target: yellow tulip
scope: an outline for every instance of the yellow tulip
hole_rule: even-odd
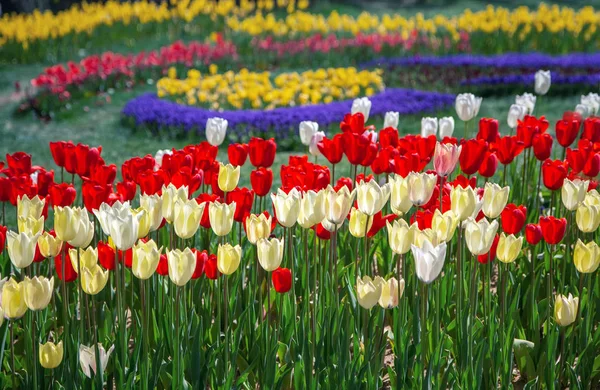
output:
[[[29,217],[18,217],[18,229],[19,233],[26,233],[30,235],[41,234],[44,229],[44,217],[37,218]]]
[[[79,248],[83,248],[88,246],[91,242],[93,238],[94,234],[94,225],[89,219],[89,215],[85,209],[81,209],[75,214],[78,214],[78,218],[73,221],[76,225],[75,226],[75,235],[73,239],[68,240],[68,243],[74,247]]]
[[[363,276],[363,278],[357,278],[357,298],[358,302],[362,307],[366,309],[370,309],[377,305],[381,296],[384,282],[382,278],[378,276],[373,279],[368,276]]]
[[[390,204],[392,211],[395,215],[401,216],[408,212],[413,205],[409,196],[409,192],[408,180],[404,178],[399,175],[395,175],[392,177],[390,177],[391,191],[390,198]]]
[[[89,247],[85,249],[80,248],[78,249],[75,248],[69,249],[69,256],[73,269],[77,272],[85,268],[91,268],[98,264],[98,252],[97,248]]]
[[[236,271],[240,264],[242,253],[241,247],[239,245],[233,246],[227,243],[228,244],[219,244],[217,255],[217,267],[220,272],[225,275],[229,275]]]
[[[555,299],[554,314],[555,320],[559,326],[567,326],[573,323],[576,319],[577,311],[578,311],[579,299],[573,297],[570,293],[568,297],[558,294]]]
[[[497,184],[487,182],[485,186],[483,197],[482,211],[488,218],[493,219],[497,218],[501,213],[504,209],[507,203],[510,189],[508,186],[504,187],[501,187]]]
[[[225,165],[225,164],[220,163],[219,171],[218,176],[218,185],[222,192],[229,192],[236,188],[239,180],[240,174],[240,166],[235,167],[230,164]]]
[[[2,290],[2,296],[1,300],[2,304],[2,308],[4,311],[4,316],[9,319],[16,319],[21,317],[25,314],[27,307],[25,300],[25,287],[24,282],[17,283],[12,277],[8,282],[4,283]]]
[[[514,262],[519,255],[521,250],[523,241],[523,237],[516,238],[513,234],[507,236],[505,233],[501,233],[499,239],[496,252],[498,260],[505,263],[510,263]]]
[[[593,190],[588,191],[583,202],[583,204],[588,205],[594,205],[600,207],[600,195],[596,189],[591,189]]]
[[[60,253],[63,244],[61,240],[51,235],[47,232],[44,232],[39,238],[37,244],[42,255],[47,258],[52,257],[56,257]]]
[[[564,206],[569,210],[576,210],[578,206],[582,204],[586,197],[587,191],[589,185],[589,181],[584,181],[577,179],[573,180],[565,179],[563,185],[561,189],[561,198]]]
[[[439,244],[444,242],[438,235],[437,231],[430,228],[420,230],[416,224],[415,225],[414,231],[412,236],[413,238],[411,245],[413,245],[418,248],[422,248],[425,241],[427,241],[431,243],[433,247],[437,247]]]
[[[132,265],[131,269],[133,274],[138,278],[144,280],[150,278],[156,270],[160,259],[162,248],[158,248],[156,243],[151,239],[145,243],[140,240],[132,249]]]
[[[397,254],[404,254],[411,250],[409,249],[413,243],[415,232],[419,229],[415,223],[409,227],[408,223],[404,219],[396,220],[391,224],[388,220],[386,223],[388,234],[388,243],[393,252]]]
[[[22,196],[19,196],[17,200],[17,215],[18,219],[23,218],[27,219],[28,218],[38,219],[42,217],[43,212],[45,204],[45,199],[37,195],[31,198],[26,195]]]
[[[246,232],[248,240],[251,244],[255,245],[261,239],[268,238],[270,234],[271,230],[272,218],[271,216],[267,217],[266,215],[262,213],[258,215],[252,214],[245,220],[246,226]]]
[[[224,236],[230,233],[233,225],[236,203],[232,202],[231,204],[222,203],[215,201],[209,204],[209,218],[211,227],[214,233],[219,236]]]
[[[82,212],[81,208],[62,207],[54,206],[54,228],[57,238],[64,242],[69,241],[75,238],[77,234],[79,226],[79,220]]]
[[[276,194],[271,194],[271,197],[278,222],[284,227],[288,228],[293,226],[297,222],[300,211],[300,204],[301,194],[295,187],[287,194],[279,188]]]
[[[161,224],[163,219],[162,208],[162,195],[149,195],[142,194],[140,197],[140,207],[146,211],[146,217],[149,221],[149,231],[151,232],[155,231],[159,228]]]
[[[186,239],[194,236],[200,225],[200,221],[204,211],[205,203],[198,204],[195,199],[187,200],[177,199],[175,203],[173,217],[174,218],[173,223],[176,235],[181,238]],[[211,224],[212,226],[212,219]]]
[[[39,361],[41,366],[47,369],[53,369],[59,366],[63,358],[64,350],[62,340],[57,345],[52,342],[48,342],[45,344],[39,344]]]
[[[363,181],[357,184],[356,195],[358,208],[364,215],[372,216],[381,211],[389,199],[390,193],[390,185],[388,182],[381,187],[374,179],[369,181]]]
[[[37,276],[31,279],[26,276],[23,283],[24,291],[24,299],[28,308],[33,311],[43,310],[47,307],[52,297],[54,286],[54,281],[53,277],[49,279],[42,276]]]
[[[167,186],[163,185],[162,190],[162,214],[164,218],[167,222],[172,223],[174,218],[174,209],[175,203],[177,199],[186,200],[189,198],[188,190],[188,186],[182,186],[178,188],[171,183]]]
[[[18,234],[12,231],[9,231],[6,236],[6,245],[10,259],[14,266],[19,269],[27,267],[32,263],[34,258],[37,242],[41,234],[30,235],[26,233],[22,233]]]
[[[96,264],[91,267],[84,267],[81,272],[81,282],[82,288],[85,293],[89,295],[95,295],[99,293],[106,285],[108,280],[109,274],[107,270],[103,270],[99,265]]]
[[[184,286],[191,278],[196,266],[196,257],[194,253],[191,249],[186,247],[183,251],[177,249],[169,251],[167,253],[169,276],[172,282],[178,286]]]
[[[459,221],[463,221],[470,217],[475,217],[475,214],[478,210],[478,197],[475,192],[474,189],[469,186],[465,188],[457,185],[451,189],[450,195],[451,203],[451,209],[455,214]]]
[[[137,239],[140,239],[145,237],[149,234],[151,225],[151,216],[147,213],[145,209],[141,207],[137,209],[132,209],[133,214],[136,216],[135,220],[138,220],[138,224]]]
[[[464,237],[468,248],[471,253],[476,256],[486,254],[488,253],[493,243],[498,227],[498,223],[496,219],[491,223],[485,218],[477,222],[472,217],[464,223],[465,233]]]
[[[325,201],[326,191],[322,190],[317,192],[309,190],[302,194],[302,198],[300,200],[300,205],[297,223],[303,228],[308,229],[322,222],[325,216]]]
[[[576,223],[580,231],[586,233],[590,233],[595,232],[598,228],[600,224],[600,207],[592,204],[589,205],[583,204],[577,208],[576,215]]]
[[[350,191],[346,186],[342,186],[337,192],[332,186],[328,186],[326,190],[325,203],[325,220],[332,224],[341,225],[345,220],[349,213],[356,194],[356,190]],[[276,217],[279,218],[279,213]]]
[[[258,259],[261,266],[266,272],[271,272],[277,269],[280,265],[282,261],[284,252],[284,239],[271,238],[270,240],[266,239],[262,239],[257,242],[257,249]]]
[[[404,278],[399,281],[393,277],[383,282],[382,285],[381,295],[378,302],[380,306],[386,309],[390,309],[396,307],[404,291],[405,283]]]
[[[350,232],[353,236],[358,238],[365,237],[368,232],[372,226],[373,222],[373,218],[372,218],[358,209],[353,207],[350,214],[349,227]]]
[[[440,240],[446,242],[450,241],[453,237],[459,221],[455,214],[452,210],[448,210],[443,214],[436,208],[432,220],[432,230],[436,232]]]
[[[575,266],[580,273],[593,273],[597,269],[600,264],[600,247],[593,241],[591,241],[586,244],[584,244],[579,238],[576,244],[573,255],[573,259]]]

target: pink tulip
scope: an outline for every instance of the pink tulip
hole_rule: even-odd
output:
[[[434,168],[437,174],[444,177],[450,174],[454,169],[458,161],[461,151],[462,146],[458,146],[453,144],[448,143],[444,144],[439,142],[438,141],[435,148],[434,157]]]

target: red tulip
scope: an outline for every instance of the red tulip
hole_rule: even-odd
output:
[[[97,164],[94,168],[90,173],[90,180],[99,183],[106,185],[113,183],[116,177],[117,167],[113,164],[109,165],[103,164]]]
[[[379,132],[379,143],[382,148],[388,147],[389,146],[394,148],[398,146],[399,140],[399,135],[398,130],[392,127],[387,127]]]
[[[234,220],[238,222],[243,222],[246,217],[250,214],[252,207],[254,199],[254,191],[241,187],[243,188],[237,188],[227,193],[226,197],[227,197],[226,201],[229,205],[233,202],[237,203],[236,204],[236,208],[234,214]]]
[[[393,167],[394,173],[406,178],[410,172],[420,172],[427,164],[430,160],[421,160],[419,154],[415,152],[408,152],[402,155],[398,155],[394,157]]]
[[[566,151],[566,160],[568,164],[568,167],[573,174],[577,174],[582,171],[586,162],[586,158],[585,153],[583,150],[567,148]]]
[[[524,147],[523,142],[519,141],[516,136],[504,136],[506,137],[501,137],[497,143],[492,146],[496,150],[496,154],[499,160],[503,165],[507,165],[511,163],[514,159],[517,156],[523,151]]]
[[[143,157],[134,157],[124,162],[121,167],[122,176],[124,180],[132,180],[138,182],[140,181],[138,175],[144,172],[153,171],[155,167],[156,163],[154,157],[150,155],[147,155]]]
[[[377,156],[378,148],[376,143],[371,142],[367,146],[365,150],[363,150],[363,158],[361,162],[360,161],[360,165],[366,167],[371,165],[374,161]]]
[[[417,210],[411,218],[411,224],[417,221],[418,227],[421,230],[431,228],[432,225],[433,213],[431,210]]]
[[[533,147],[533,151],[535,156],[539,161],[543,161],[549,158],[551,154],[553,140],[551,135],[547,133],[542,133],[544,134],[539,134],[534,137],[532,145]]]
[[[284,293],[288,292],[291,288],[292,282],[292,275],[290,270],[286,268],[279,268],[271,273],[272,282],[276,292],[280,293]]]
[[[543,162],[542,167],[542,173],[544,185],[551,190],[557,190],[561,188],[565,179],[567,175],[567,167],[565,163],[561,160],[552,160],[548,159]]]
[[[156,271],[156,273],[162,276],[167,276],[168,274],[168,262],[167,255],[165,254],[161,254],[160,257],[158,265]]]
[[[31,155],[24,152],[16,152],[12,154],[6,154],[6,160],[8,169],[12,175],[20,175],[25,174],[29,175],[32,171]]]
[[[337,193],[342,186],[346,186],[350,192],[353,188],[353,180],[348,177],[340,177],[337,181],[335,186],[334,187],[334,188]]]
[[[600,172],[600,154],[598,153],[594,153],[589,156],[582,170],[585,175],[592,178],[596,177]]]
[[[590,117],[585,119],[583,125],[584,123],[584,128],[583,132],[581,136],[582,139],[586,139],[594,143],[600,142],[600,117]]]
[[[527,208],[523,205],[517,206],[511,203],[507,205],[501,213],[501,218],[502,228],[505,233],[510,234],[516,234],[520,232],[524,225],[526,220],[527,212]]]
[[[322,155],[332,164],[336,164],[340,162],[342,158],[343,154],[343,134],[336,134],[332,139],[324,138],[317,144],[317,146]]]
[[[104,162],[100,156],[102,148],[101,147],[95,148],[96,147],[91,148],[87,145],[81,144],[77,144],[75,151],[76,160],[77,160],[75,169],[77,174],[81,177],[90,177],[90,172],[95,169],[96,165],[104,165]]]
[[[487,150],[487,146],[484,140],[473,139],[469,139],[462,144],[462,148],[461,153],[459,159],[460,166],[462,171],[466,174],[471,175],[478,171],[479,168]]]
[[[18,198],[26,195],[31,198],[37,195],[37,186],[33,182],[29,174],[24,174],[22,175],[14,176],[10,177],[10,185],[7,187],[11,189],[10,197],[9,200],[12,205],[16,206]]]
[[[99,241],[97,245],[99,263],[103,266],[102,267],[108,270],[115,270],[115,250],[109,244]]]
[[[228,156],[230,163],[234,166],[242,166],[244,165],[248,155],[248,144],[233,143],[228,146]]]
[[[54,258],[56,272],[59,279],[67,282],[71,282],[77,279],[77,274],[73,267],[71,262],[69,258],[68,259],[69,254],[68,253],[72,246],[67,243],[64,243],[63,248],[60,254]],[[63,264],[65,269],[63,274]]]
[[[517,130],[516,133],[517,139],[523,143],[524,148],[528,148],[532,146],[532,143],[535,136],[539,134],[545,133],[549,126],[549,122],[545,118],[544,116],[540,117],[539,119],[534,116],[526,115],[523,120],[518,122]]]
[[[131,181],[123,181],[117,183],[116,188],[122,202],[126,201],[130,201],[134,199],[137,191],[137,187],[135,182]]]
[[[5,226],[0,225],[0,254],[2,253],[5,247],[7,230],[7,227]]]
[[[573,143],[577,136],[579,131],[579,127],[580,123],[576,120],[567,120],[563,119],[556,122],[556,137],[559,144],[564,147],[569,147]]]
[[[540,222],[539,222],[544,240],[549,244],[554,245],[559,243],[563,238],[565,234],[567,222],[565,218],[555,218],[553,215],[548,217],[540,217]]]
[[[192,275],[192,279],[198,279],[204,272],[204,266],[208,259],[208,255],[206,250],[201,251],[195,250],[197,249],[193,249],[191,250],[195,252],[196,258],[196,265],[194,271]]]
[[[486,264],[495,260],[496,259],[498,242],[499,242],[499,236],[497,233],[494,237],[492,244],[488,253],[480,255],[477,256],[477,261],[482,264]]]
[[[98,209],[102,203],[108,202],[109,196],[112,192],[112,188],[109,186],[101,185],[87,180],[83,182],[82,190],[83,202],[87,210],[91,213],[93,209]]]
[[[190,194],[192,194],[199,189],[201,184],[203,180],[203,172],[195,173],[193,172],[191,167],[187,166],[183,166],[175,172],[174,172],[170,179],[167,177],[164,184],[172,183],[177,189],[183,186],[187,186]]]
[[[54,161],[57,166],[63,168],[65,165],[65,149],[67,142],[61,140],[56,142],[50,142],[49,145],[52,156]],[[70,140],[68,143],[72,143]]]
[[[59,207],[71,206],[75,200],[77,194],[75,189],[72,184],[68,183],[62,183],[58,184],[53,184],[49,189],[49,195],[50,203],[54,206],[61,206]]]
[[[161,191],[162,187],[165,183],[163,171],[159,169],[158,171],[149,170],[142,172],[137,175],[137,183],[139,184],[140,188],[142,194],[151,195],[156,194]]]
[[[252,188],[257,196],[266,196],[270,192],[273,180],[273,173],[271,169],[261,167],[254,170],[250,173],[250,180]]]
[[[252,138],[248,144],[249,148],[249,155],[251,164],[256,167],[267,167],[267,168],[272,166],[275,158],[276,150],[277,146],[273,138],[266,140],[259,138]]]
[[[365,151],[370,150],[371,153],[372,151],[371,147],[372,143],[370,137],[362,134],[358,134],[351,132],[345,132],[343,136],[344,153],[351,165],[358,165],[362,163],[365,157]]]
[[[206,274],[207,278],[213,280],[217,279],[219,274],[217,266],[217,258],[215,254],[210,254],[206,260],[204,264],[204,273]]]
[[[384,216],[381,211],[373,215],[373,223],[371,227],[367,233],[367,237],[372,237],[378,233],[382,228],[386,227],[386,223],[389,222],[391,223],[397,216],[394,214],[389,214]]]
[[[343,120],[340,124],[340,129],[345,133],[353,133],[359,135],[363,134],[365,130],[364,123],[365,123],[365,119],[363,114],[359,112],[354,114],[346,114]]]
[[[525,228],[525,235],[527,242],[531,245],[536,245],[543,237],[542,230],[539,224],[527,224]]]
[[[499,124],[497,120],[492,118],[481,118],[479,122],[479,131],[476,137],[477,139],[481,139],[486,141],[489,143],[493,143],[497,141],[500,136],[499,131]]]
[[[203,227],[208,229],[211,228],[209,217],[209,207],[210,203],[220,199],[220,195],[214,194],[204,193],[199,195],[196,199],[197,203],[200,204],[206,201],[203,214],[201,218],[200,225]]]
[[[313,228],[318,238],[322,240],[330,240],[331,236],[331,232],[330,232],[323,227],[321,223],[318,224],[313,227],[315,228]]]
[[[50,186],[54,184],[54,171],[47,171],[42,168],[36,171],[37,175],[37,194],[41,197],[45,197],[49,194],[49,190]]]
[[[76,145],[71,142],[67,142],[62,146],[64,157],[64,167],[67,172],[71,174],[75,174],[76,172],[78,162],[77,159],[77,152],[76,154],[77,149]]]
[[[0,177],[0,202],[8,202],[10,199],[12,191],[11,182],[10,178],[6,177]]]
[[[492,177],[495,173],[498,165],[498,159],[495,153],[488,153],[484,157],[478,172],[482,176],[488,178]]]
[[[371,168],[374,174],[392,173],[394,168],[393,163],[394,162],[393,157],[398,154],[397,150],[390,146],[382,148],[377,155],[375,159],[371,165]]]

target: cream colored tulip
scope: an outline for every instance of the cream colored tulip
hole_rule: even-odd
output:
[[[455,186],[450,190],[451,209],[457,217],[459,221],[463,221],[470,217],[472,217],[477,209],[478,203],[478,198],[473,188],[469,186],[465,188],[459,186]]]
[[[189,198],[189,191],[187,186],[182,186],[178,188],[171,183],[167,186],[163,185],[162,190],[162,214],[164,218],[167,222],[172,223],[174,218],[174,209],[175,203],[177,199],[186,200]]]
[[[63,242],[59,239],[51,235],[47,232],[44,232],[39,238],[37,242],[38,247],[42,255],[47,258],[52,257],[57,257],[61,250]]]
[[[215,201],[209,204],[209,218],[211,227],[214,233],[219,236],[224,236],[230,233],[233,225],[236,203],[232,202],[231,204],[222,203]]]
[[[505,233],[501,233],[499,238],[497,247],[496,256],[498,260],[504,263],[511,263],[515,261],[519,255],[521,251],[523,242],[523,236],[517,238],[513,234],[507,235]]]
[[[385,283],[383,279],[378,276],[373,279],[368,276],[363,276],[363,278],[357,278],[357,298],[358,302],[362,307],[366,309],[370,309],[377,305],[382,293],[383,284]]]
[[[355,198],[356,190],[350,191],[346,186],[342,186],[337,192],[332,186],[328,186],[326,190],[325,204],[325,220],[332,224],[339,225],[343,224],[349,213]]]
[[[393,213],[398,216],[402,216],[409,211],[413,204],[410,198],[409,193],[409,187],[408,180],[399,175],[393,175],[390,179],[391,190],[390,199],[390,205]]]
[[[61,340],[57,345],[52,342],[48,342],[45,344],[39,344],[39,361],[41,366],[47,369],[53,369],[59,366],[62,361],[64,352],[63,344]]]
[[[437,175],[433,174],[424,173],[410,172],[406,179],[408,181],[409,195],[410,201],[416,206],[421,206],[429,202],[433,193],[435,187],[437,183]]]
[[[280,265],[282,261],[284,252],[284,239],[273,238],[269,240],[265,238],[257,241],[257,249],[258,259],[261,266],[266,272],[271,272],[277,269]]]
[[[169,276],[172,282],[178,286],[184,286],[191,278],[196,266],[196,257],[194,253],[191,249],[186,247],[183,251],[177,249],[169,251],[167,253]]]
[[[300,204],[301,194],[295,187],[287,194],[279,188],[276,194],[271,194],[271,197],[277,220],[283,227],[290,228],[297,222],[300,211]]]
[[[149,195],[141,194],[140,197],[140,207],[146,211],[146,218],[148,219],[150,227],[149,228],[149,232],[155,231],[159,228],[162,223],[163,218],[162,209],[162,195]]]
[[[350,214],[349,226],[349,230],[352,236],[359,238],[361,237],[365,237],[367,233],[371,228],[373,224],[373,218],[359,210],[353,207]]]
[[[91,267],[84,267],[81,272],[81,282],[82,288],[85,293],[89,295],[95,295],[102,291],[106,285],[108,280],[109,274],[107,270],[103,270],[100,266],[96,264]]]
[[[439,209],[435,209],[432,221],[432,230],[436,232],[440,240],[445,242],[449,242],[453,237],[459,221],[455,213],[451,209],[442,214]]]
[[[412,245],[422,249],[424,242],[428,241],[436,248],[440,243],[444,242],[438,234],[437,232],[430,228],[425,229],[421,230],[416,227],[413,233],[413,240]]]
[[[568,326],[575,322],[577,314],[579,302],[579,298],[574,298],[570,293],[568,297],[560,294],[555,297],[554,316],[555,320],[559,326]]]
[[[98,264],[98,252],[97,248],[89,247],[85,249],[80,248],[78,249],[75,248],[69,249],[69,256],[72,266],[75,272],[79,272],[85,268],[91,268]],[[77,265],[79,260],[79,266]]]
[[[390,186],[389,182],[381,186],[374,179],[369,181],[363,181],[357,184],[356,195],[358,208],[362,213],[372,217],[374,215],[381,211],[389,199],[390,193]]]
[[[37,218],[29,217],[18,217],[18,229],[19,233],[26,233],[30,235],[41,234],[44,229],[44,217]]]
[[[131,269],[133,274],[138,278],[144,280],[150,278],[156,270],[159,263],[162,248],[158,248],[156,243],[151,239],[145,243],[140,240],[132,249],[132,265]]]
[[[576,223],[579,230],[585,233],[591,233],[595,232],[598,228],[600,224],[600,206],[582,204],[577,208],[576,215]]]
[[[405,284],[404,278],[399,281],[393,277],[383,282],[382,286],[381,295],[378,302],[380,306],[386,309],[391,309],[397,306],[399,302],[399,298],[401,298],[404,290]]]
[[[483,198],[482,210],[486,217],[491,219],[495,219],[499,216],[506,206],[508,200],[510,189],[508,186],[504,187],[500,187],[498,184],[487,182],[485,186]]]
[[[567,209],[572,211],[577,209],[585,200],[589,183],[587,180],[583,181],[578,179],[573,180],[565,179],[563,185],[561,189],[561,197],[563,204]]]
[[[600,264],[600,248],[596,242],[591,241],[586,244],[584,244],[579,238],[574,248],[573,258],[574,264],[577,270],[581,273],[591,273],[595,272]]]
[[[591,189],[593,190],[588,191],[583,202],[583,204],[588,205],[594,205],[600,207],[600,193],[595,189]]]
[[[97,371],[98,362],[96,362],[96,356],[95,351],[96,349],[94,345],[90,346],[80,345],[79,348],[79,360],[82,370],[86,377],[91,378],[96,375]],[[114,345],[110,347],[107,352],[102,345],[98,344],[100,362],[99,362],[101,371],[104,372],[106,369],[110,356],[114,349]]]
[[[54,280],[52,276],[49,280],[43,276],[31,278],[25,277],[23,286],[24,288],[24,296],[25,302],[28,308],[33,311],[43,310],[47,307],[52,297],[54,286]]]
[[[54,228],[57,238],[64,242],[74,239],[77,234],[79,227],[79,220],[82,212],[81,208],[62,207],[54,206]]]
[[[261,239],[268,238],[271,232],[272,218],[271,216],[267,217],[266,215],[262,213],[258,215],[252,214],[247,218],[245,222],[246,226],[246,232],[248,240],[251,244],[255,245]]]
[[[35,254],[37,242],[40,236],[40,234],[31,235],[26,233],[18,233],[11,231],[9,231],[6,236],[6,247],[8,251],[9,258],[15,267],[20,269],[28,267],[33,261]]]
[[[219,171],[218,176],[218,185],[222,192],[229,192],[236,188],[239,180],[240,174],[240,166],[235,167],[230,164],[225,165],[225,164],[220,163]]]
[[[17,319],[23,316],[27,310],[27,306],[25,300],[25,282],[18,283],[11,277],[10,280],[3,284],[1,298],[2,308],[4,311],[4,317],[11,319]]]
[[[238,268],[241,260],[242,252],[240,245],[233,246],[227,243],[228,244],[219,244],[217,255],[217,267],[220,272],[225,275],[229,275],[235,272]]]
[[[185,239],[193,237],[199,228],[201,219],[205,208],[205,202],[198,204],[195,199],[187,200],[177,199],[174,208],[174,215],[173,226],[178,237]],[[213,226],[213,220],[214,216],[209,208],[209,215],[211,218],[211,226]],[[219,224],[220,219],[215,220],[215,224]],[[219,202],[214,202],[208,207],[213,207],[214,204]],[[233,211],[235,211],[235,203],[233,203]]]
[[[343,226],[343,222],[339,224],[330,223],[329,221],[325,220],[323,220],[321,224],[326,231],[333,233],[337,231]]]
[[[17,218],[32,218],[37,220],[42,217],[43,212],[45,205],[45,199],[37,195],[30,198],[26,195],[18,196],[17,203]]]
[[[498,227],[498,223],[495,219],[491,224],[487,219],[483,218],[478,222],[471,218],[465,222],[465,240],[468,248],[471,253],[476,256],[486,254],[488,253],[493,243]]]
[[[93,238],[94,234],[94,224],[89,220],[89,216],[86,210],[82,209],[79,213],[79,218],[75,221],[76,225],[76,233],[74,238],[67,242],[72,246],[78,248],[84,248],[88,246],[91,242]]]
[[[148,236],[150,230],[151,220],[151,216],[147,214],[146,209],[141,207],[132,210],[135,216],[139,213],[142,216],[137,219],[139,220],[138,227],[138,231],[137,238],[140,239]]]
[[[412,243],[413,243],[415,233],[418,229],[416,224],[409,226],[405,220],[401,219],[393,221],[393,223],[387,222],[386,223],[388,234],[388,243],[391,249],[394,253],[403,255],[409,251]]]
[[[320,223],[325,217],[325,200],[326,192],[323,190],[317,192],[310,190],[303,193],[300,202],[300,207],[297,221],[300,226],[306,229],[311,228]]]

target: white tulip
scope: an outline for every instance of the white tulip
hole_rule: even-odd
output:
[[[519,120],[523,120],[523,119],[527,112],[527,107],[517,104],[512,104],[510,107],[508,114],[507,121],[509,127],[514,129],[517,125]]]
[[[482,97],[477,97],[470,93],[465,93],[457,95],[455,102],[455,107],[457,114],[462,121],[468,121],[474,118],[478,115],[482,101]]]
[[[97,364],[96,360],[95,347],[94,345],[90,346],[80,345],[79,350],[79,359],[81,368],[84,373],[88,378],[92,378],[92,372],[95,376],[97,369]],[[106,351],[101,344],[98,344],[100,363],[101,369],[103,373],[106,369],[110,356],[114,349],[114,345],[110,347],[108,351]]]
[[[517,95],[515,101],[516,104],[524,106],[527,108],[527,114],[531,114],[534,111],[536,102],[536,96],[530,93],[525,93],[522,95]]]
[[[439,138],[443,140],[446,137],[452,137],[455,125],[454,118],[452,117],[443,117],[439,119]]]
[[[548,70],[538,70],[535,75],[534,89],[537,95],[545,95],[548,91],[551,85],[551,72]]]
[[[446,255],[447,245],[445,241],[434,247],[430,240],[424,239],[421,247],[411,245],[411,250],[415,260],[415,268],[417,276],[424,283],[429,284],[433,282],[440,274],[444,264]]]
[[[318,123],[310,121],[302,121],[299,126],[299,133],[302,145],[308,146],[311,144],[311,140],[314,134],[318,133],[319,127]]]
[[[391,112],[391,111],[385,113],[384,122],[383,128],[392,127],[397,129],[399,121],[399,113],[397,112]]]
[[[206,137],[209,143],[214,146],[218,146],[222,144],[225,138],[227,130],[228,122],[227,120],[222,118],[215,117],[213,118],[209,118],[206,123]]]
[[[421,136],[423,137],[427,137],[431,135],[436,135],[438,126],[438,119],[433,117],[424,117],[421,121]]]
[[[318,143],[323,140],[324,137],[325,139],[325,133],[323,132],[316,132],[312,137],[309,144],[309,151],[311,155],[316,156],[320,156],[321,154],[320,150],[318,148]]]
[[[580,103],[592,108],[592,112],[590,114],[596,115],[600,107],[600,96],[596,93],[590,93],[587,95],[582,95],[581,98]]]
[[[358,98],[353,101],[351,109],[351,114],[355,114],[359,112],[363,114],[365,122],[368,121],[369,116],[372,104],[368,97],[364,97],[362,98]]]

